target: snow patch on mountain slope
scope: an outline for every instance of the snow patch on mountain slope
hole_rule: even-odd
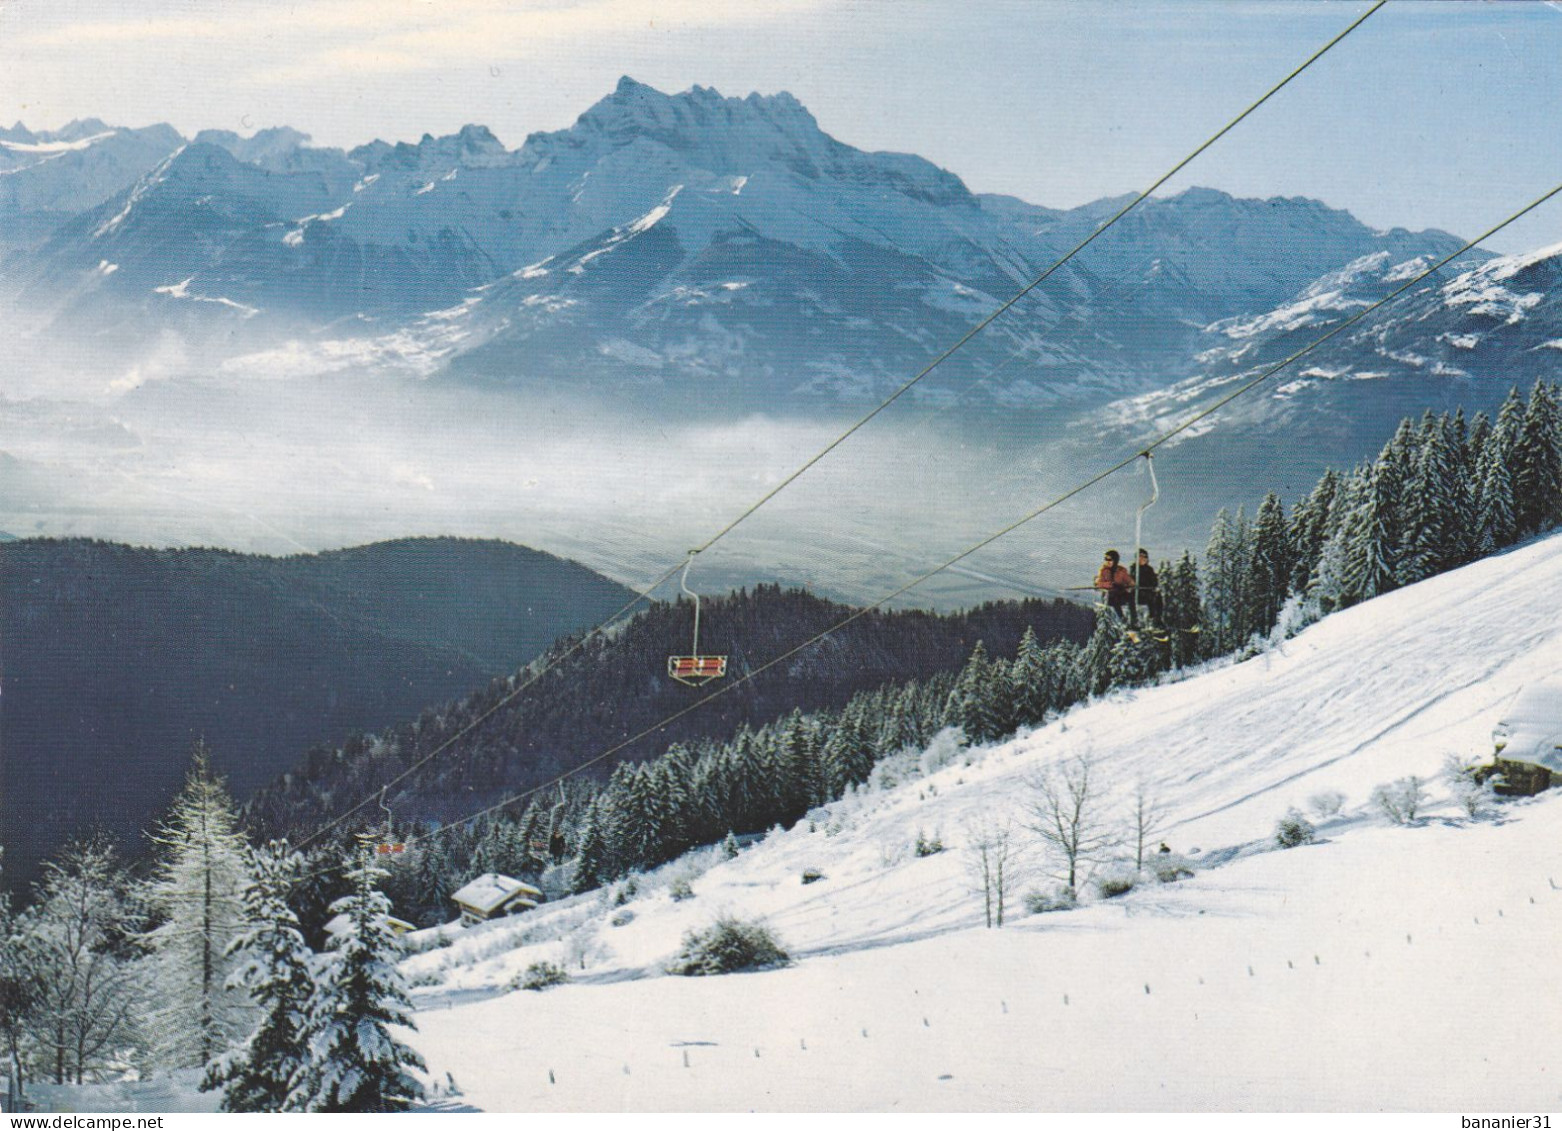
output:
[[[108,130],[75,140],[26,143],[0,139],[0,146],[13,152],[32,154],[59,154],[86,149],[99,142],[116,136],[119,130]]]
[[[1380,251],[1358,258],[1340,269],[1325,275],[1307,288],[1297,300],[1253,318],[1224,320],[1207,328],[1211,331],[1222,333],[1232,340],[1244,340],[1266,334],[1289,332],[1327,319],[1327,315],[1367,307],[1374,299],[1348,295],[1349,290],[1375,278],[1384,282],[1401,281],[1412,278],[1425,268],[1421,257],[1384,269],[1392,257],[1387,251]]]
[[[1507,279],[1530,267],[1546,261],[1562,257],[1562,243],[1557,243],[1526,252],[1497,258],[1484,265],[1482,269],[1489,273],[1489,277],[1499,280]]]
[[[122,209],[92,233],[94,239],[100,238],[113,232],[128,218],[137,202],[156,185],[162,183],[169,168],[186,149],[188,145],[180,145],[159,165],[150,173],[140,179],[130,192]]]
[[[668,215],[674,200],[685,186],[680,184],[672,187],[659,205],[627,224],[614,228],[598,247],[581,255],[567,269],[569,273],[578,275],[584,272],[587,264],[611,252],[636,236],[648,231]]]
[[[348,202],[331,211],[302,217],[293,222],[299,226],[284,235],[283,241],[287,246],[296,247],[302,245],[308,226],[313,223],[328,222],[341,219],[352,206],[352,202]]]
[[[179,283],[155,287],[154,293],[167,296],[174,299],[221,305],[236,310],[246,319],[262,312],[257,308],[222,296],[211,296],[192,293],[189,288],[195,277],[189,277]]]
[[[1468,306],[1471,313],[1488,317],[1508,325],[1516,324],[1544,300],[1545,294],[1536,291],[1518,290],[1502,285],[1524,271],[1562,256],[1562,243],[1520,254],[1496,258],[1463,272],[1443,287],[1442,292],[1446,304],[1451,307]]]

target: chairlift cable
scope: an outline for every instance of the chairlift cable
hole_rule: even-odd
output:
[[[1142,447],[928,571],[786,651],[626,739],[619,742],[537,786],[524,790],[457,820],[445,824],[421,837],[409,838],[409,843],[430,839],[504,809],[548,789],[597,764],[721,696],[737,688],[897,598],[1144,457],[1310,353],[1414,287],[1453,261],[1562,193],[1561,182],[1541,196],[1427,268],[1383,298],[1371,304],[1301,348]]]
[[[1096,228],[1038,276],[995,309],[877,406],[835,438],[699,547],[699,551],[709,549],[899,399],[1130,212],[1348,36],[1389,1],[1378,0],[1369,9],[1317,50],[1244,110]]]
[[[555,655],[540,657],[540,664],[529,678],[520,683],[477,717],[383,785],[385,789],[394,787],[467,735],[481,726],[535,684],[553,668],[583,647],[589,640],[606,630],[668,580],[680,567],[675,564],[608,617],[579,637],[570,647]],[[345,821],[372,801],[372,794],[321,826],[299,843],[298,848],[302,849]]]
[[[1309,56],[1249,106],[1101,224],[1012,297],[1008,299],[866,415],[844,431],[706,541],[695,548],[691,555],[711,548],[905,394],[1155,192],[1363,24],[1389,1],[1380,0]],[[550,659],[527,680],[454,735],[387,783],[395,786],[510,703],[551,669],[643,600],[687,563],[681,562],[673,565],[616,613],[585,633],[571,648]],[[364,807],[372,798],[372,794],[313,832],[298,847],[305,847]]]

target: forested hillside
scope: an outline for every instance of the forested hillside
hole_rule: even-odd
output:
[[[317,746],[299,767],[257,794],[249,807],[253,825],[266,833],[309,831],[371,794],[439,747],[451,744],[394,789],[391,804],[400,819],[441,819],[469,812],[484,802],[537,784],[634,735],[721,686],[693,689],[668,679],[665,657],[689,648],[693,606],[685,601],[652,605],[614,633],[592,637],[517,695],[529,672],[494,681],[477,695],[424,712],[414,720],[375,735],[360,734],[341,746]],[[792,711],[840,708],[857,692],[959,668],[978,639],[1012,652],[1028,626],[1044,639],[1083,640],[1090,631],[1091,612],[1068,602],[1031,600],[990,604],[951,616],[917,611],[872,612],[653,735],[626,747],[597,768],[604,777],[617,762],[659,754],[670,743],[731,736],[741,726],[767,723]],[[701,651],[729,655],[729,676],[739,678],[850,615],[851,610],[803,591],[764,586],[701,603]],[[560,641],[553,654],[570,650],[576,641]],[[473,722],[498,707],[493,716],[474,728]]]
[[[0,544],[0,663],[4,680],[4,709],[0,716],[0,841],[7,849],[5,879],[12,886],[31,878],[33,862],[69,837],[102,826],[124,838],[131,853],[141,849],[140,832],[177,789],[193,742],[205,737],[215,766],[240,797],[274,775],[308,746],[413,715],[428,703],[459,695],[528,660],[558,636],[596,622],[629,599],[628,591],[577,564],[506,543],[447,539],[406,540],[322,554],[274,558],[203,549],[155,550],[95,541],[31,539]]]
[[[727,741],[676,742],[653,760],[616,766],[605,787],[579,781],[561,798],[508,793],[516,801],[454,826],[413,828],[416,861],[392,875],[388,888],[403,913],[430,924],[449,914],[443,898],[473,872],[494,870],[541,878],[552,861],[567,860],[568,885],[581,892],[675,858],[692,846],[795,822],[815,806],[831,802],[874,775],[894,777],[896,754],[923,751],[940,728],[955,725],[968,743],[989,743],[1111,689],[1153,683],[1171,669],[1229,655],[1253,656],[1330,613],[1487,556],[1562,522],[1562,418],[1556,387],[1537,382],[1526,401],[1515,388],[1493,422],[1480,412],[1467,422],[1460,412],[1403,421],[1376,459],[1342,476],[1331,469],[1291,512],[1270,492],[1251,521],[1245,511],[1217,513],[1202,565],[1189,554],[1159,567],[1159,590],[1165,604],[1158,630],[1132,632],[1117,615],[1100,616],[1083,647],[1065,639],[1045,647],[1029,632],[1013,648],[1002,634],[986,632],[960,669],[857,693],[840,710],[795,710],[765,726],[743,726]]]

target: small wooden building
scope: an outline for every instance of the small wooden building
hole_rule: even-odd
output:
[[[454,893],[451,898],[458,908],[462,925],[470,925],[535,908],[544,898],[544,893],[539,889],[519,880],[497,873],[486,873],[477,877]]]
[[[348,915],[344,913],[335,916],[326,923],[324,929],[328,938],[335,938],[348,932],[351,926],[351,921]],[[400,937],[417,929],[414,924],[387,914],[384,918],[385,924],[394,936]]]
[[[1526,686],[1504,714],[1493,733],[1495,748],[1493,766],[1482,769],[1482,778],[1491,778],[1496,792],[1509,795],[1530,795],[1562,783],[1562,680],[1552,679]]]

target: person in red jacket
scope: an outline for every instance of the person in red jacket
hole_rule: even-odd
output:
[[[1103,564],[1094,582],[1094,587],[1105,592],[1108,606],[1119,611],[1119,616],[1127,616],[1126,610],[1130,604],[1134,588],[1133,578],[1129,571],[1120,564],[1120,554],[1114,549],[1108,549],[1105,554]]]

